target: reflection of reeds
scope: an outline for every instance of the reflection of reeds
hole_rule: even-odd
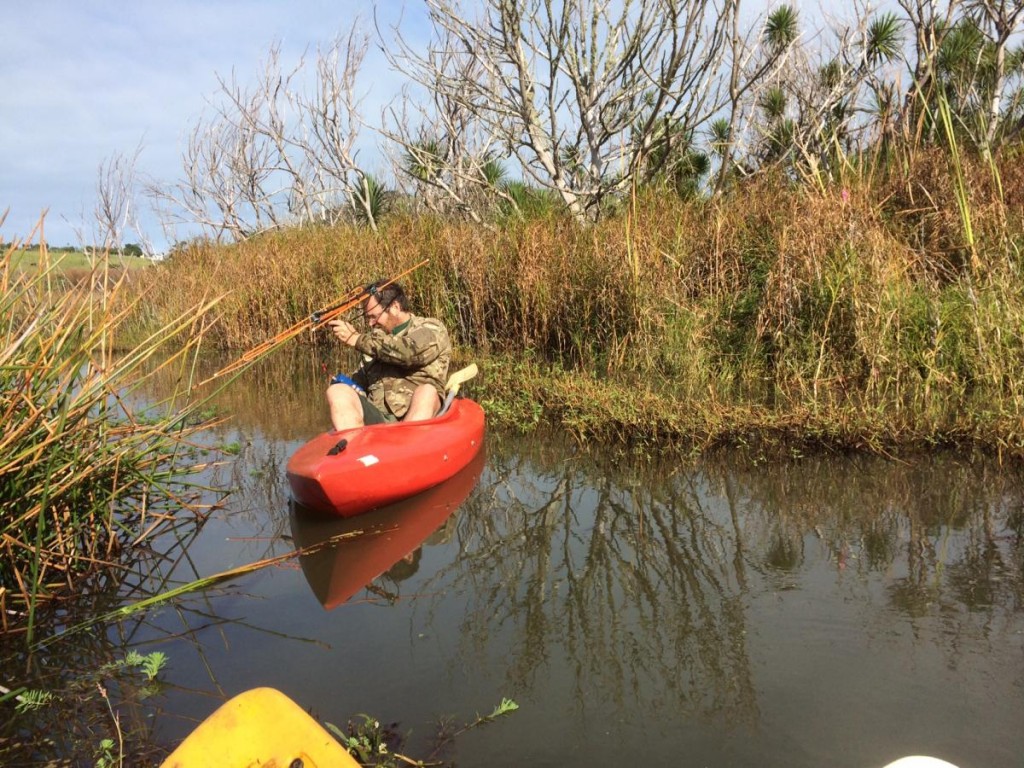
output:
[[[326,354],[322,351],[293,346],[287,346],[246,369],[246,373],[210,395],[207,404],[210,410],[223,415],[229,420],[222,431],[241,430],[248,432],[257,430],[268,438],[292,440],[306,439],[330,426],[324,394],[333,373],[353,371],[359,363],[349,348],[336,351],[336,355]],[[161,401],[173,394],[178,385],[178,371],[165,367],[151,375],[145,385],[145,395]],[[235,357],[231,354],[207,350],[196,360],[195,380],[207,378]]]
[[[175,366],[203,334],[196,332],[211,306],[210,302],[189,306],[128,349],[113,355],[124,318],[136,307],[124,300],[126,275],[111,285],[105,259],[99,258],[89,281],[62,282],[59,261],[50,262],[44,243],[38,270],[27,272],[13,268],[9,247],[0,266],[0,313],[3,335],[0,345],[0,586],[9,607],[24,605],[14,615],[25,620],[31,637],[37,602],[75,584],[78,576],[118,561],[123,550],[141,542],[182,510],[183,477],[195,459],[187,441],[200,425],[195,415],[199,402],[179,409],[168,403],[138,412],[129,403],[131,394],[151,372],[150,361],[161,354],[160,367]],[[4,612],[4,630],[11,629],[9,612]],[[191,340],[174,346],[174,339],[187,336]]]
[[[1019,480],[993,465],[958,463],[945,456],[906,464],[862,456],[852,462],[818,459],[753,468],[707,460],[691,467],[672,462],[656,467],[626,461],[600,466],[552,440],[529,441],[524,450],[507,436],[491,442],[485,479],[456,521],[457,556],[420,591],[471,595],[460,626],[463,643],[459,664],[487,666],[495,655],[517,692],[544,686],[543,678],[559,674],[558,689],[577,692],[581,709],[596,701],[612,703],[624,719],[639,711],[651,720],[652,705],[673,713],[728,713],[735,719],[756,718],[759,705],[750,639],[759,625],[758,600],[774,592],[798,587],[818,596],[822,563],[831,563],[837,581],[873,602],[876,589],[887,597],[889,609],[911,620],[923,611],[946,622],[951,635],[987,642],[994,626],[1013,632],[1013,613],[1024,589]]]

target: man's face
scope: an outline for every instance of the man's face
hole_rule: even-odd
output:
[[[393,312],[394,303],[386,309],[380,305],[376,297],[372,296],[367,301],[364,311],[364,315],[370,328],[377,327],[389,332],[397,325],[397,321]]]

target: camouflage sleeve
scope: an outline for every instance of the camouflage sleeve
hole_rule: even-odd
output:
[[[435,360],[448,346],[447,332],[441,324],[434,321],[427,321],[396,337],[379,330],[360,335],[355,345],[357,350],[380,361],[408,368],[421,367]]]

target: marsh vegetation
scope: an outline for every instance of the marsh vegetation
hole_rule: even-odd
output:
[[[446,0],[427,4],[433,39],[429,56],[395,33],[379,42],[410,86],[375,126],[393,173],[386,180],[359,166],[353,148],[367,121],[354,97],[370,37],[358,25],[290,71],[274,48],[251,87],[223,79],[215,119],[195,125],[183,182],[161,193],[200,225],[204,235],[181,247],[153,278],[151,320],[180,312],[180,297],[230,285],[222,320],[208,338],[221,348],[248,348],[360,284],[431,259],[410,278],[419,311],[444,319],[467,355],[486,358],[483,396],[494,419],[528,428],[542,418],[565,426],[580,437],[698,450],[722,444],[891,450],[953,445],[1021,455],[1022,307],[1024,56],[1019,43],[1024,11],[1014,4],[959,0],[947,3],[900,2],[896,11],[851,10],[851,18],[816,30],[795,8],[783,5],[757,17],[741,14],[739,4],[643,2],[632,12],[609,2],[563,4],[563,16],[548,15],[538,1],[515,6],[484,0],[465,13]],[[220,162],[234,145],[252,150],[230,167]],[[305,97],[303,72],[316,84],[316,97]]]
[[[821,190],[769,175],[708,200],[680,200],[659,189],[638,190],[616,215],[582,229],[557,213],[492,229],[429,217],[393,216],[378,233],[356,226],[286,230],[227,246],[197,245],[152,270],[146,312],[159,321],[182,311],[182,296],[214,295],[207,286],[233,286],[221,304],[222,318],[206,337],[221,348],[246,349],[331,301],[354,284],[399,272],[426,258],[431,262],[409,276],[418,311],[446,321],[465,356],[483,360],[482,396],[494,420],[528,428],[539,420],[554,421],[585,438],[606,438],[650,446],[694,448],[757,442],[881,451],[957,444],[1020,457],[1023,447],[1020,421],[1024,381],[1024,304],[1021,275],[1023,177],[1011,153],[988,162],[963,159],[963,186],[951,172],[949,153],[936,149],[878,166]],[[962,188],[974,223],[968,244],[956,198]],[[316,346],[330,342],[325,334],[310,333],[296,341]]]
[[[141,543],[182,516],[202,513],[189,507],[188,476],[201,461],[189,438],[203,427],[199,401],[189,399],[183,390],[163,401],[139,403],[132,395],[160,367],[188,365],[188,352],[200,337],[192,331],[211,306],[196,303],[131,346],[122,346],[119,331],[133,302],[121,303],[125,280],[112,281],[104,258],[96,259],[87,279],[68,281],[57,256],[51,262],[45,249],[35,270],[13,265],[13,246],[6,251],[0,269],[0,316],[4,317],[0,345],[0,467],[0,611],[3,633],[26,633],[26,642],[34,642],[38,607],[82,588],[91,577],[110,578]]]

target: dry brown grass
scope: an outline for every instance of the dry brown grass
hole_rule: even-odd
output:
[[[965,179],[974,227],[974,251],[968,245],[948,157],[938,152],[920,152],[901,164],[850,174],[843,184],[818,191],[783,177],[761,176],[717,199],[685,203],[654,189],[637,193],[619,213],[587,229],[561,217],[514,223],[498,230],[427,218],[393,217],[380,235],[353,228],[292,230],[226,248],[198,248],[153,271],[152,306],[164,313],[180,310],[182,299],[213,286],[232,289],[212,338],[224,347],[247,348],[334,300],[357,284],[399,272],[427,257],[431,263],[412,274],[408,284],[418,311],[445,319],[459,344],[481,354],[533,360],[608,383],[623,380],[664,400],[651,408],[696,407],[699,413],[684,423],[715,423],[721,408],[732,408],[735,425],[752,418],[748,407],[769,408],[761,422],[793,423],[792,414],[810,413],[818,431],[855,433],[858,426],[889,418],[898,437],[905,413],[923,430],[961,434],[1013,422],[1024,399],[1024,298],[1021,293],[1021,214],[1011,202],[1021,199],[1024,176],[1013,162],[994,168],[975,159],[965,163]]]

